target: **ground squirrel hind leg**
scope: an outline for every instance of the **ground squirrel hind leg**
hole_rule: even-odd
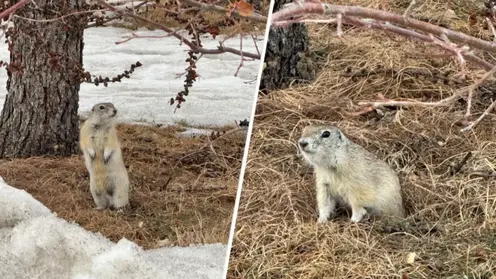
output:
[[[359,204],[355,202],[352,202],[351,205],[352,212],[351,221],[356,223],[360,222],[367,213],[367,212],[366,208]]]
[[[123,186],[119,187],[117,187],[110,198],[112,202],[111,203],[111,207],[114,209],[119,209],[124,207],[128,205],[129,203],[129,197],[128,188]]]
[[[109,200],[104,192],[91,191],[92,193],[93,198],[96,205],[96,210],[103,210],[108,208],[109,206]]]
[[[328,189],[329,185],[326,183],[317,183],[317,197],[318,219],[318,223],[322,223],[327,222],[329,218],[333,217],[335,213],[336,203],[336,199],[330,195]]]

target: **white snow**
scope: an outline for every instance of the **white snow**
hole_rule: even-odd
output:
[[[178,39],[171,37],[134,39],[122,44],[114,44],[133,34],[130,30],[111,27],[96,27],[85,30],[83,60],[84,68],[93,75],[111,78],[130,68],[131,64],[139,61],[144,65],[136,69],[129,79],[123,78],[122,82],[110,83],[107,88],[102,85],[97,86],[87,83],[82,83],[80,91],[79,113],[85,117],[95,103],[104,102],[113,102],[119,111],[119,121],[130,123],[158,123],[167,125],[185,121],[189,124],[201,126],[219,126],[250,118],[251,108],[256,92],[256,81],[260,60],[245,61],[237,77],[233,77],[240,62],[240,57],[234,54],[204,55],[197,63],[197,73],[201,76],[190,89],[190,93],[182,107],[174,113],[175,105],[169,105],[170,98],[183,89],[184,76],[177,78],[177,74],[183,74],[187,65],[186,61],[188,47],[180,44]],[[0,109],[5,101],[7,73],[3,68],[0,72]],[[201,38],[204,48],[216,48],[223,37],[219,35],[215,40],[209,35]],[[257,53],[255,45],[251,37],[243,37],[243,51]],[[142,36],[163,36],[165,32],[158,30],[154,31],[140,30],[135,33]],[[0,60],[9,61],[8,45],[1,43],[0,48]],[[226,40],[225,46],[239,49],[240,39],[239,36]],[[263,46],[263,37],[261,34],[257,43],[261,52]]]
[[[213,244],[184,247],[173,247],[145,250],[126,239],[122,239],[116,244],[101,235],[87,231],[78,225],[58,218],[45,207],[26,192],[9,186],[0,178],[0,279],[29,279],[33,278],[46,279],[95,279],[128,278],[159,279],[164,278],[171,279],[194,278],[217,279],[221,278],[226,254],[226,244]]]

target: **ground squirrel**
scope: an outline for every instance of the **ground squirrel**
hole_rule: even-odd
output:
[[[352,208],[351,222],[360,222],[366,213],[375,215],[404,217],[404,212],[398,177],[392,168],[385,162],[380,160],[374,155],[348,139],[337,127],[329,126],[309,126],[303,129],[302,135],[298,142],[299,149],[307,162],[313,166],[316,178],[316,191],[318,212],[319,216],[318,220],[319,224],[325,222],[334,215],[336,206],[339,201],[344,202]]]
[[[84,123],[80,131],[80,147],[83,152],[86,166],[90,175],[90,190],[98,210],[109,208],[117,209],[126,206],[129,202],[129,180],[127,171],[123,162],[122,155],[115,125],[115,118],[117,111],[112,103],[100,103],[93,106],[90,117]]]

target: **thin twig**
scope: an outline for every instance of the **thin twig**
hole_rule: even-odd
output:
[[[254,43],[254,45],[258,54],[260,55],[261,54],[258,47],[257,40],[255,39],[257,39],[255,35],[254,34],[250,34]]]
[[[240,46],[241,56],[241,60],[235,73],[234,75],[236,78],[238,74],[241,67],[243,66],[244,58],[242,54],[243,42],[243,35],[244,34],[240,33]]]
[[[98,24],[96,22],[88,24],[86,27],[87,28],[89,28],[103,25],[104,24],[114,20],[118,18],[120,16],[119,14],[116,16],[114,16],[106,19],[102,22]],[[138,9],[144,5],[148,4],[153,5],[158,5],[155,3],[151,3],[147,1],[144,1],[134,7],[134,10]]]
[[[453,175],[457,174],[466,163],[471,156],[472,156],[472,152],[468,152],[461,161],[457,164],[453,166],[450,172],[451,175]]]
[[[466,119],[467,121],[471,114],[471,108],[472,104],[473,92],[474,90],[470,88],[469,91],[469,93],[467,97],[467,106],[466,113],[464,117],[465,121]]]
[[[427,34],[432,34],[435,36],[440,36],[444,33],[453,43],[461,43],[469,46],[472,48],[479,49],[491,52],[496,54],[496,44],[459,32],[442,27],[426,22],[410,18],[406,22],[402,16],[390,12],[369,8],[357,6],[348,6],[323,3],[310,3],[306,2],[301,6],[294,4],[289,4],[283,9],[273,14],[271,20],[271,24],[276,24],[280,21],[301,16],[314,14],[325,15],[331,15],[344,14],[343,19],[350,17],[355,17],[373,19],[383,22],[388,22],[391,24],[395,24],[421,31]]]
[[[394,107],[410,107],[414,106],[427,107],[433,107],[446,106],[450,104],[458,98],[459,98],[462,92],[458,92],[458,93],[446,98],[436,102],[425,102],[414,100],[393,100],[385,99],[384,101],[368,102],[369,101],[363,102],[358,102],[359,105],[364,106],[370,106],[374,108],[374,109],[378,108],[391,106]]]
[[[181,2],[193,6],[198,7],[203,11],[211,11],[219,13],[227,13],[228,10],[226,8],[212,4],[201,3],[193,0],[181,0]],[[231,13],[237,17],[244,18],[254,21],[264,23],[268,22],[266,17],[254,12],[251,15],[247,16],[240,15],[238,11],[234,11]]]
[[[137,35],[137,34],[133,32],[131,35],[132,36],[125,36],[126,39],[121,41],[115,42],[115,44],[121,44],[130,41],[134,39],[151,38],[163,38],[170,37],[171,35],[171,34],[159,36],[145,36]]]
[[[336,23],[337,21],[337,19],[298,19],[294,19],[292,20],[284,20],[277,22],[276,26],[286,26],[293,23],[319,23],[317,24],[324,23],[330,24],[332,23]]]
[[[209,54],[213,54],[230,53],[238,55],[242,55],[253,59],[260,60],[260,55],[248,52],[243,52],[239,50],[230,47],[220,46],[215,49],[208,49],[198,46],[182,36],[176,33],[170,28],[164,25],[143,17],[136,14],[131,13],[119,10],[107,3],[103,0],[96,0],[99,4],[107,8],[112,11],[116,12],[122,15],[134,18],[141,21],[152,25],[178,39],[183,43],[187,45],[192,51],[196,51],[200,53]]]
[[[106,11],[106,9],[97,9],[99,10],[94,10],[80,11],[67,14],[56,18],[50,19],[37,20],[37,19],[28,18],[16,15],[13,16],[15,17],[24,20],[32,22],[45,23],[53,22],[62,20],[63,19],[73,16],[81,15],[84,14],[93,13],[97,12]]]
[[[472,176],[488,178],[492,177],[496,177],[496,172],[474,172],[469,174],[469,178],[473,177]]]
[[[343,36],[342,25],[342,14],[338,14],[336,18],[337,20],[337,34],[338,38],[341,38]]]
[[[2,19],[8,15],[9,15],[13,13],[18,9],[24,6],[29,0],[22,0],[8,8],[2,12],[0,14],[0,19]]]
[[[369,20],[369,21],[352,17],[344,17],[343,19],[345,23],[351,24],[359,26],[363,26],[374,29],[381,30],[388,32],[394,33],[405,37],[431,43],[433,42],[431,37],[417,32],[416,31],[407,29],[390,24],[381,22],[374,20]],[[462,54],[465,59],[482,67],[488,71],[492,69],[495,65],[492,64],[478,57],[471,52],[462,52]]]
[[[455,44],[451,43],[448,37],[444,34],[441,35],[442,41],[436,38],[431,34],[429,34],[429,36],[434,43],[435,44],[455,54],[459,62],[462,69],[461,74],[462,77],[465,78],[466,70],[466,61],[465,61],[463,53],[467,52],[469,51],[468,47],[459,47]]]
[[[496,42],[496,32],[495,28],[490,19],[486,17],[485,19],[486,19],[488,25],[492,32],[493,36],[493,42]]]
[[[466,127],[460,130],[460,132],[466,132],[471,130],[483,119],[493,110],[496,105],[496,101],[493,101],[489,107],[483,112],[483,114],[469,125]]]
[[[416,5],[416,1],[414,0],[412,0],[407,8],[404,13],[403,16],[403,17],[406,21],[407,19],[410,15],[412,11],[414,6]]]

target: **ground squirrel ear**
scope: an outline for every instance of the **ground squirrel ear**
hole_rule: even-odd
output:
[[[341,131],[337,130],[337,135],[339,140],[342,141],[343,139]]]

